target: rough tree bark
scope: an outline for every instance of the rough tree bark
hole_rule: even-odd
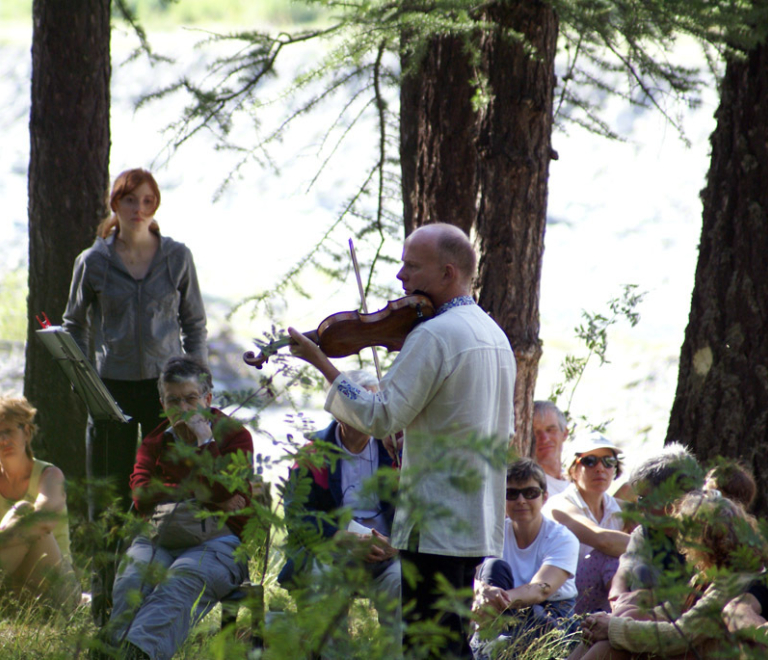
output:
[[[92,243],[98,221],[105,216],[105,192],[108,186],[110,77],[110,0],[35,0],[33,7],[32,88],[30,124],[29,209],[29,277],[28,328],[24,394],[38,409],[39,434],[35,444],[40,454],[60,467],[69,480],[85,475],[85,411],[62,372],[36,337],[36,315],[45,310],[53,323],[59,323],[66,304],[74,259],[81,250]]]
[[[493,96],[480,112],[472,111],[470,80],[475,76],[462,43],[453,38],[436,39],[415,75],[405,79],[401,91],[401,151],[406,235],[419,226],[436,221],[449,222],[474,233],[480,257],[477,287],[479,304],[497,321],[507,335],[518,359],[518,374],[515,398],[516,424],[515,446],[522,455],[531,455],[532,402],[541,350],[539,339],[539,292],[546,214],[555,77],[554,70],[558,24],[555,12],[546,3],[515,1],[488,5],[483,17],[499,27],[479,35],[480,71],[487,77]],[[525,43],[504,36],[503,31],[512,29],[525,36]]]
[[[477,117],[471,106],[472,89],[469,83],[473,74],[461,40],[450,36],[434,40],[414,74],[406,76],[401,83],[400,152],[404,207],[404,223],[406,236],[421,225],[431,222],[446,222],[458,226],[470,234],[476,214],[476,194],[477,176],[474,123]],[[403,61],[404,71],[409,63]]]
[[[768,514],[768,463],[764,460],[768,429],[768,233],[768,49],[763,45],[749,52],[746,59],[728,61],[722,85],[716,128],[711,137],[712,152],[707,184],[703,192],[703,225],[690,315],[680,359],[678,386],[667,434],[667,441],[679,440],[691,446],[701,461],[722,455],[740,458],[754,470],[758,486],[756,512]]]

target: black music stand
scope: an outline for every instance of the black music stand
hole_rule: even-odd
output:
[[[91,417],[96,423],[109,422],[128,423],[131,417],[126,416],[91,364],[86,358],[71,336],[62,327],[47,325],[36,333],[70,381],[74,390],[84,403]],[[110,563],[101,568],[96,568],[92,580],[93,601],[91,605],[94,622],[102,628],[108,620],[111,607],[112,587],[115,570]],[[89,488],[89,519],[94,519],[93,504]],[[115,551],[115,563],[118,555]]]
[[[70,381],[75,391],[85,404],[90,415],[95,421],[112,421],[126,423],[131,419],[125,415],[91,364],[86,358],[71,336],[61,326],[49,326],[36,331],[36,333]]]

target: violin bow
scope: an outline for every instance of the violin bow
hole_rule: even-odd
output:
[[[368,314],[368,310],[366,298],[355,250],[353,239],[349,237],[349,247],[353,266],[355,273],[358,286],[363,314]],[[377,351],[375,346],[371,346],[376,373],[379,383],[382,378],[381,369]],[[393,434],[390,438],[393,445],[395,454],[394,458],[395,464],[399,467],[400,463],[397,439]]]

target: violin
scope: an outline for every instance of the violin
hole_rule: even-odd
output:
[[[418,324],[434,316],[435,310],[431,301],[426,295],[412,294],[387,303],[386,307],[374,313],[364,314],[357,311],[345,311],[332,314],[322,321],[316,329],[302,334],[317,344],[328,357],[335,358],[345,357],[357,353],[366,347],[381,346],[390,351],[400,351],[409,332]],[[283,347],[295,343],[288,335],[259,347],[260,351],[258,356],[252,351],[244,352],[243,359],[246,364],[261,369],[270,356]]]

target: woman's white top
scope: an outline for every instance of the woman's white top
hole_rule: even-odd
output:
[[[566,502],[574,506],[586,517],[604,529],[617,530],[623,530],[624,524],[621,514],[621,508],[617,500],[607,493],[603,493],[603,515],[601,520],[597,520],[582,496],[576,485],[571,483],[565,491],[549,498],[542,510],[542,515],[554,520],[551,513],[553,509],[561,509]],[[580,561],[593,550],[592,546],[580,543],[579,557]]]
[[[558,590],[547,598],[548,601],[559,601],[578,596],[574,577],[576,572],[579,541],[564,525],[544,517],[537,538],[526,548],[518,548],[512,521],[507,518],[505,522],[505,533],[502,557],[510,566],[516,587],[528,584],[543,565],[547,565],[562,569],[570,575]]]

